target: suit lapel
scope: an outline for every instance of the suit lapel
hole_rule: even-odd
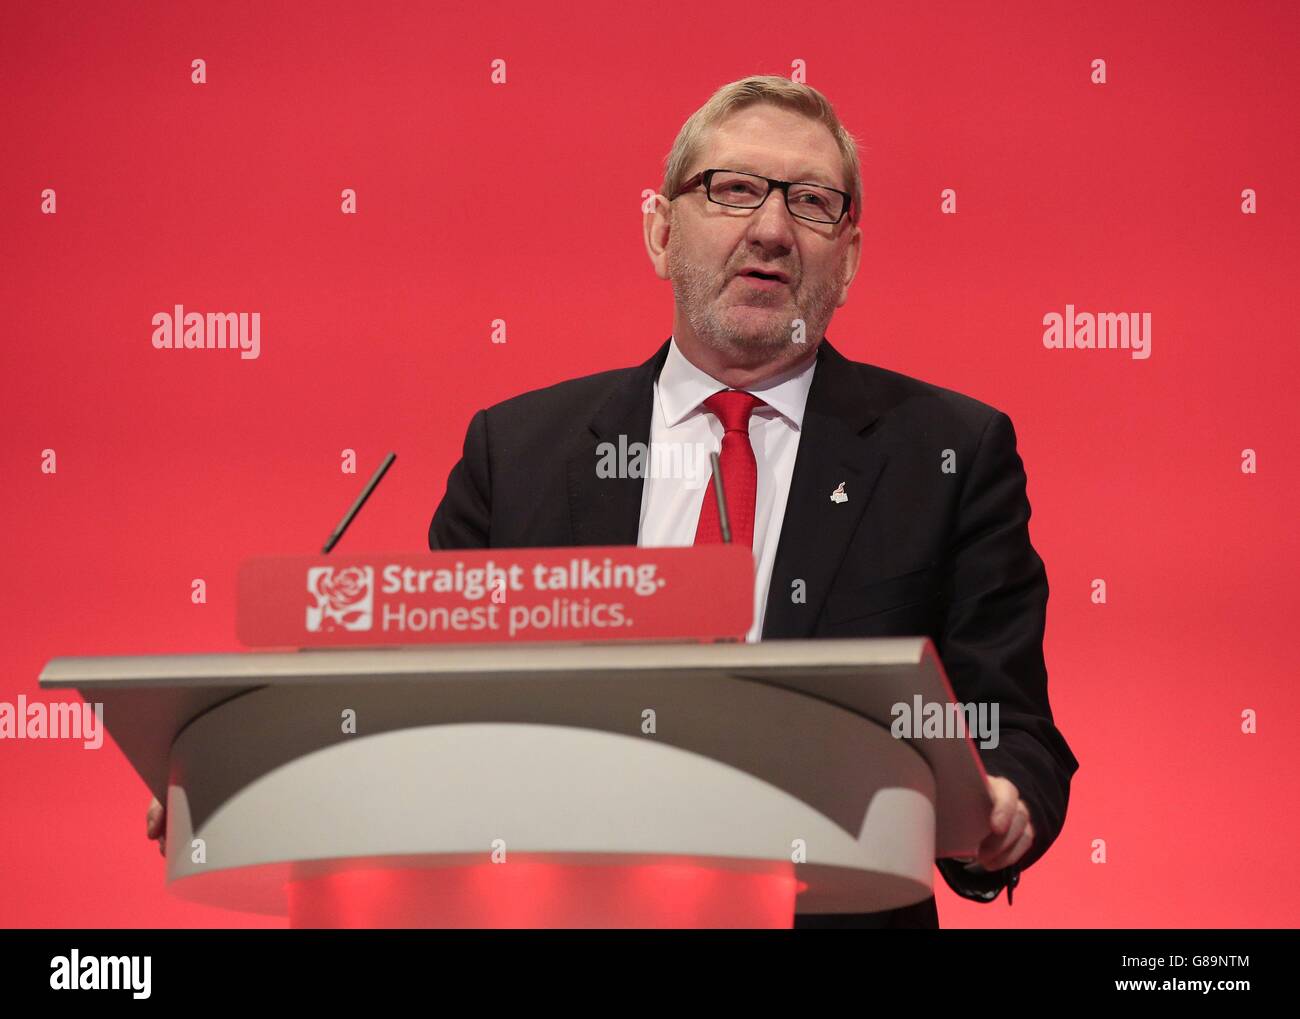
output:
[[[602,442],[611,442],[617,450],[621,441],[628,450],[637,442],[649,447],[654,398],[654,383],[667,357],[671,340],[667,340],[649,360],[627,372],[592,418],[579,450],[567,460],[567,470],[570,518],[574,545],[637,545],[644,478],[602,478],[597,475],[598,448]]]
[[[765,640],[810,636],[834,576],[843,560],[888,458],[864,432],[879,416],[856,369],[823,338],[806,405],[780,538],[768,593],[762,635]],[[806,602],[793,602],[794,581],[803,580]],[[835,502],[829,497],[843,481],[846,501]]]
[[[830,585],[846,553],[888,458],[864,433],[879,416],[868,390],[851,364],[823,338],[808,397],[766,606],[763,639],[809,637]],[[569,457],[566,466],[573,545],[637,545],[644,478],[599,478],[595,470],[601,442],[649,445],[655,382],[667,356],[670,341],[666,341],[648,361],[628,371],[593,416],[578,451]],[[803,580],[806,603],[792,601],[793,581]],[[842,481],[848,501],[834,502],[829,497]]]

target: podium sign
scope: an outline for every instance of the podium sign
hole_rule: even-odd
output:
[[[735,545],[714,544],[672,548],[613,546],[442,551],[335,557],[264,558],[244,562],[239,573],[238,638],[248,647],[388,646],[428,643],[478,643],[563,641],[743,639],[752,624],[754,563],[751,550]]]

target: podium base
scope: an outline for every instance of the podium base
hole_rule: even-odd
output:
[[[286,883],[291,928],[791,928],[798,883],[792,866],[775,864],[750,871],[692,861],[630,864],[571,864],[510,858],[507,863],[389,867],[371,860],[316,876],[300,876]]]

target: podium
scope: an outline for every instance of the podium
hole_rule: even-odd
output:
[[[103,724],[146,784],[167,805],[167,882],[173,893],[194,902],[289,918],[290,926],[587,927],[791,926],[793,913],[866,912],[903,907],[931,896],[936,857],[972,855],[986,834],[991,803],[980,759],[969,737],[912,739],[892,736],[893,705],[954,700],[938,656],[926,637],[713,643],[489,644],[215,654],[55,658],[41,672],[42,689],[72,689],[103,708]]]

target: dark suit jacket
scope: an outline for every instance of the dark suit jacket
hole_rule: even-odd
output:
[[[955,861],[937,861],[942,875],[958,895],[987,902],[1044,853],[1062,829],[1076,759],[1052,721],[1042,647],[1048,589],[1044,565],[1029,541],[1026,478],[1008,416],[972,398],[876,366],[847,360],[823,339],[809,393],[761,632],[763,639],[927,635],[934,641],[959,702],[999,702],[1000,745],[979,751],[987,772],[1013,781],[1030,810],[1036,841],[1015,867],[992,873],[972,872]],[[639,367],[606,371],[529,392],[476,412],[429,529],[430,549],[637,544],[643,479],[598,478],[596,445],[604,441],[649,444],[655,381],[668,353],[668,342]],[[844,925],[887,926],[913,922],[917,907],[843,918]],[[789,597],[795,578],[806,582],[806,603]],[[843,481],[849,502],[836,505],[828,496]]]

